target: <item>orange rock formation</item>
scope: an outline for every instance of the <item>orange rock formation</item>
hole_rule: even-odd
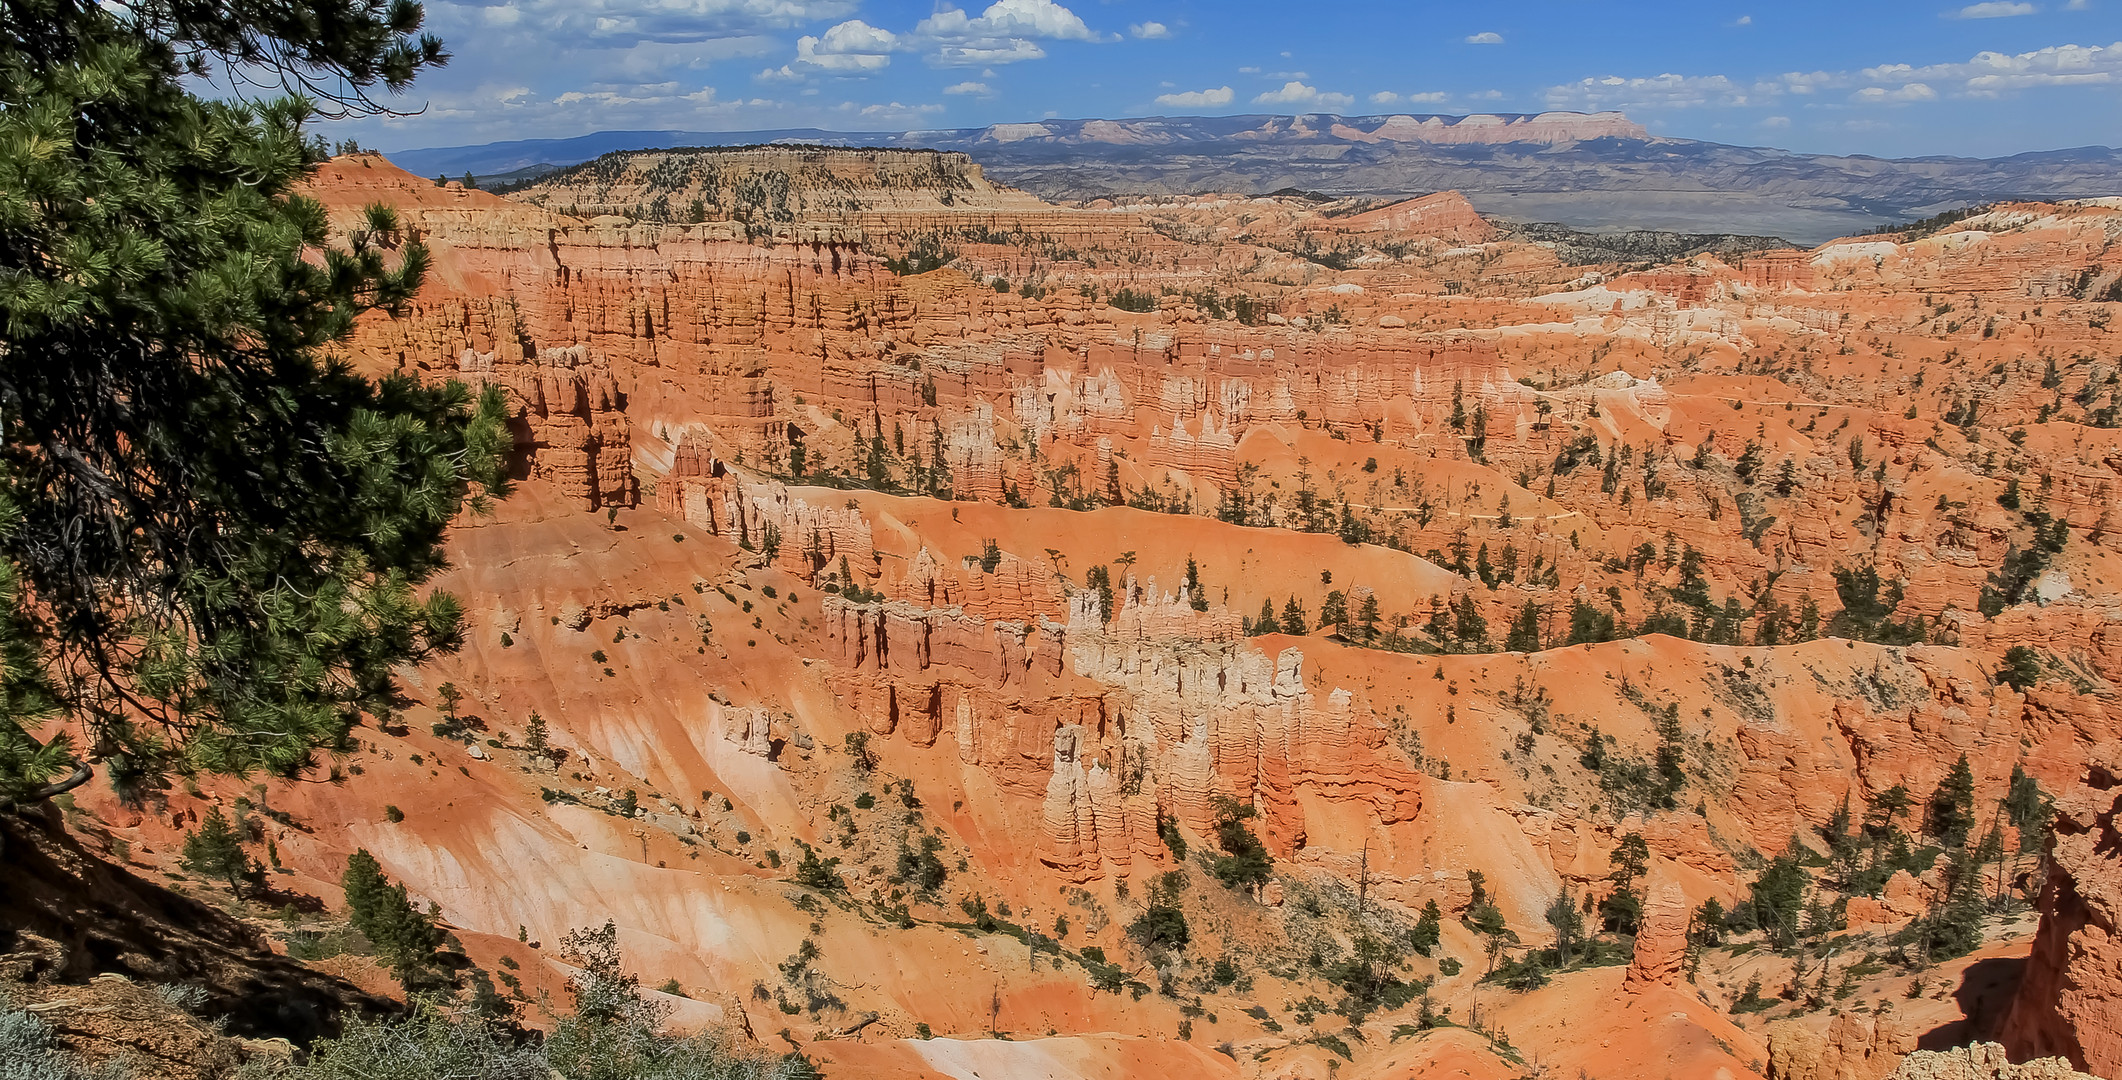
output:
[[[1840,806],[1860,820],[1893,789],[1924,800],[1965,754],[1985,827],[2016,765],[2050,792],[2070,790],[2116,732],[2109,683],[2122,672],[2111,511],[2122,452],[2102,252],[2122,213],[2102,205],[2006,205],[1938,232],[1641,270],[1563,265],[1552,248],[1502,238],[1449,193],[1378,208],[1220,195],[1055,208],[985,182],[962,158],[772,150],[624,157],[506,198],[413,178],[368,155],[333,161],[315,184],[338,223],[382,200],[435,251],[431,281],[403,318],[365,321],[350,349],[359,364],[502,385],[519,413],[520,493],[456,530],[451,581],[474,625],[466,651],[407,677],[420,701],[452,680],[483,727],[471,737],[366,734],[343,785],[273,785],[268,799],[305,829],[266,827],[291,884],[324,896],[355,845],[440,909],[474,954],[553,964],[527,945],[612,917],[646,985],[678,980],[693,1022],[745,1022],[863,1075],[1509,1076],[1526,1060],[1594,1075],[1873,1076],[1905,1032],[1860,1038],[1807,1001],[1818,974],[1750,937],[1747,952],[1705,946],[1699,905],[1740,906],[1764,863],[1797,844],[1844,970],[1950,894],[1941,864],[1836,903],[1822,859]],[[2096,841],[2112,823],[2066,797],[2034,963],[2010,1026],[2019,1046],[2113,1070]],[[1538,959],[1557,896],[1602,900],[1625,887],[1649,897],[1628,965],[1571,969],[1521,993],[1483,979],[1491,965]],[[1970,1019],[1886,965],[1847,977],[1856,1001],[1911,1000],[1900,1015],[1933,1028]],[[147,816],[97,806],[141,850],[162,853],[204,802],[177,793]],[[1218,882],[1229,829],[1257,834],[1276,876],[1257,889]],[[1814,1048],[1777,1066],[1759,1012],[1732,1011],[1750,981]],[[1193,929],[1185,951],[1143,949],[1129,924],[1172,904]],[[839,859],[830,903],[788,880],[802,851]],[[1517,942],[1475,932],[1473,871]],[[1407,935],[1429,902],[1446,916],[1428,956]],[[1991,920],[1992,947],[2025,950],[2026,924]],[[1633,887],[1615,854],[1634,836],[1649,856]],[[521,742],[531,712],[550,725],[551,754]],[[2033,670],[1999,678],[2011,645]]]

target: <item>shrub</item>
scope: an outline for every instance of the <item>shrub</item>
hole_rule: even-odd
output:
[[[1271,878],[1273,860],[1259,840],[1243,823],[1255,816],[1255,808],[1249,804],[1240,804],[1230,798],[1219,796],[1214,802],[1216,813],[1215,831],[1218,843],[1224,854],[1211,863],[1211,873],[1226,886],[1257,889]]]
[[[831,891],[845,888],[845,883],[837,871],[840,859],[836,857],[820,859],[815,851],[806,843],[794,874],[794,882],[800,886],[821,891]]]
[[[43,1021],[26,1011],[0,1008],[0,1075],[12,1080],[124,1080],[131,1075],[118,1061],[99,1068],[92,1068],[64,1048]]]
[[[1182,951],[1190,941],[1190,931],[1183,911],[1175,905],[1163,903],[1153,903],[1126,928],[1128,936],[1145,949]]]
[[[2003,666],[1993,676],[2000,682],[2022,693],[2039,683],[2042,671],[2038,654],[2030,646],[2016,645],[2008,648],[2003,657]]]

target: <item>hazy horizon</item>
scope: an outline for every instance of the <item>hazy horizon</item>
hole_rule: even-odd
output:
[[[1655,135],[1831,154],[1996,156],[2122,142],[2122,23],[2113,0],[1993,0],[1977,3],[1638,3],[1625,12],[1564,0],[1490,6],[1354,3],[1298,9],[1250,1],[1211,4],[1196,0],[1005,0],[973,6],[885,0],[434,0],[427,21],[455,56],[397,104],[415,114],[326,125],[327,133],[395,150],[577,136],[608,130],[744,131],[810,127],[838,131],[955,129],[1043,119],[1321,112],[1347,115],[1623,110]]]

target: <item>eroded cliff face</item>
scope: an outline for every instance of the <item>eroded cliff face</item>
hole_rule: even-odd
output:
[[[2109,742],[2093,751],[2080,784],[2064,789],[2057,798],[2040,901],[2042,920],[2018,995],[2001,1038],[2015,1058],[2063,1057],[2080,1069],[2102,1076],[2122,1074],[2122,936],[2118,936],[2118,915],[2122,915],[2122,787],[2122,743]]]
[[[518,413],[519,494],[455,531],[450,581],[472,618],[466,651],[409,675],[410,729],[363,739],[340,785],[272,785],[260,796],[305,828],[265,826],[294,886],[325,896],[354,846],[442,910],[479,961],[562,975],[533,944],[612,917],[649,985],[676,978],[688,1022],[741,1021],[877,1075],[962,1074],[915,1034],[1053,1033],[1037,1052],[968,1038],[998,1068],[1202,1069],[1204,1075],[1327,1076],[1343,1040],[1355,1075],[1516,1075],[1512,1053],[1595,1074],[1762,1075],[1774,1059],[1757,1018],[1728,1011],[1754,979],[1822,1046],[1880,1076],[1907,1033],[1966,1018],[1897,969],[1852,976],[1851,994],[1908,1002],[1888,1028],[1834,1030],[1787,958],[1702,947],[1694,910],[1744,900],[1764,861],[1901,791],[1922,799],[1966,756],[1978,807],[1993,807],[2016,767],[2056,792],[2102,761],[2122,640],[2108,514],[2122,457],[2097,258],[2122,216],[2101,206],[2006,206],[1937,235],[1620,270],[1563,264],[1555,248],[1503,237],[1449,194],[1385,205],[1205,196],[1053,208],[947,167],[834,156],[774,214],[690,213],[689,199],[812,166],[774,153],[624,161],[554,187],[544,207],[404,176],[374,157],[332,162],[315,188],[339,222],[382,200],[436,253],[430,283],[403,318],[365,320],[348,349],[360,364],[501,385]],[[1596,906],[1625,887],[1646,901],[1630,963],[1570,970],[1521,995],[1482,977],[1548,943],[1557,899]],[[1811,894],[1875,951],[1949,891],[1937,865],[1833,904],[1824,872]],[[2041,936],[2061,991],[2024,1038],[2079,1037],[2106,1013],[2074,959],[2100,920]],[[1394,978],[1468,1026],[1407,1036],[1422,1007],[1349,1005],[1347,960],[1385,941]],[[99,807],[138,846],[165,849],[219,791],[137,811]],[[1270,880],[1224,887],[1215,862],[1237,809],[1274,864]],[[1183,909],[1192,937],[1176,954],[1127,932],[1153,906]],[[445,680],[466,693],[469,737],[427,728]],[[804,851],[840,860],[827,901],[789,880]],[[1519,942],[1475,932],[1475,873]],[[1411,936],[1428,903],[1445,916],[1430,955]],[[2006,647],[2023,643],[2034,667],[2000,680]],[[829,1038],[873,1012],[865,1043]],[[606,201],[633,216],[559,213]],[[534,712],[553,749],[524,742]]]

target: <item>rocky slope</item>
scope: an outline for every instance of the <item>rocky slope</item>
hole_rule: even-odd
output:
[[[2122,831],[2118,831],[2117,813],[2122,810],[2121,744],[2109,743],[2095,750],[2082,785],[2069,789],[2059,798],[2041,904],[2044,915],[2029,965],[2002,1038],[2016,1056],[2058,1056],[2100,1076],[2122,1073],[2122,940],[2117,936],[2118,888],[2122,883]]]
[[[2063,793],[2104,758],[2122,646],[2109,513],[2122,460],[2107,253],[2122,212],[2101,204],[2015,204],[1931,230],[1796,249],[1583,266],[1562,246],[1494,228],[1449,194],[1411,203],[1204,195],[1058,208],[991,185],[952,158],[780,150],[626,156],[551,182],[541,205],[415,178],[370,155],[329,164],[314,187],[341,226],[381,200],[434,249],[431,282],[402,318],[365,321],[349,350],[356,364],[503,385],[518,411],[519,493],[455,529],[451,580],[474,626],[465,652],[407,676],[411,723],[364,734],[333,784],[207,785],[135,807],[81,800],[135,861],[158,868],[209,805],[244,798],[286,890],[333,902],[346,855],[362,846],[451,924],[471,963],[516,972],[526,997],[566,977],[545,944],[610,917],[646,985],[667,985],[680,1023],[725,1023],[854,1075],[1520,1076],[1523,1072],[1767,1076],[1783,1061],[1859,1060],[1882,1076],[1918,1041],[1986,1036],[2005,1013],[1994,970],[2036,952],[2010,1030],[2056,1040],[2105,1014],[2070,964],[2086,937],[2052,876],[2041,938],[2020,903],[1974,914],[1986,944],[1921,945],[1968,891],[1919,808],[1963,758],[1984,829],[2018,775]],[[1803,882],[1786,931],[1703,926],[1702,903],[1737,909],[1785,862]],[[645,205],[737,190],[783,175],[786,212],[655,215]],[[2032,856],[1982,855],[1977,898],[2040,891]],[[2057,851],[2097,831],[2066,797]],[[1555,934],[1580,909],[1590,946]],[[1603,903],[1641,907],[1610,931]]]

